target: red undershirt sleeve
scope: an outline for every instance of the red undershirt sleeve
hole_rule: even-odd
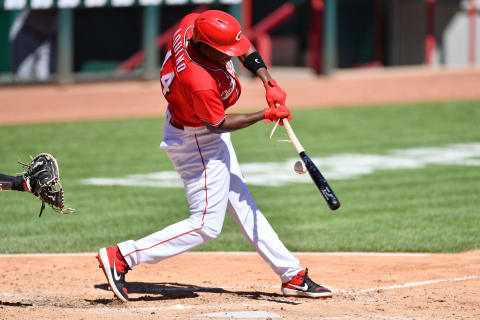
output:
[[[213,127],[217,127],[221,124],[225,117],[225,112],[223,104],[221,101],[218,91],[212,90],[202,90],[193,92],[193,104],[195,112],[201,120],[207,122]]]

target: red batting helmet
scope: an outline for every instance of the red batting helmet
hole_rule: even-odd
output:
[[[222,11],[216,10],[207,10],[199,15],[199,17],[195,20],[193,40],[196,42],[202,42],[230,56],[239,56],[247,52],[251,45],[248,39],[242,32],[239,22],[232,16]]]

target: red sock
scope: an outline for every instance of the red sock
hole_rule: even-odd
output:
[[[119,249],[116,254],[117,261],[120,263],[120,266],[116,265],[118,266],[120,271],[124,271],[124,269],[128,269],[129,267],[126,261],[120,251]]]

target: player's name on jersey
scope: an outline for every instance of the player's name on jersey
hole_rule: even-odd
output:
[[[169,5],[202,4],[213,4],[217,3],[224,4],[238,4],[242,2],[242,0],[0,0],[0,9],[9,10],[20,10],[25,8],[38,9],[65,8],[86,8],[109,7],[121,7],[144,6]]]

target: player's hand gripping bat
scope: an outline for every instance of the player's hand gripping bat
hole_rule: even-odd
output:
[[[317,167],[306,153],[302,145],[301,145],[287,119],[282,119],[285,128],[290,139],[301,159],[305,165],[313,181],[331,210],[336,210],[340,207],[340,203],[338,199],[326,180]],[[277,121],[276,125],[279,123]],[[273,129],[272,132],[273,135]]]

